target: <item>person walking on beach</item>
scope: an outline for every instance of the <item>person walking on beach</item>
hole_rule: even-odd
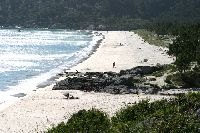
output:
[[[113,62],[113,68],[115,68],[115,62]]]

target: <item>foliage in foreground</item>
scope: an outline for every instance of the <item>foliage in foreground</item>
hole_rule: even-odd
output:
[[[144,101],[140,103],[136,106],[128,107],[127,109],[123,109],[119,112],[117,113],[115,117],[112,118],[113,126],[119,132],[152,132],[199,132],[200,130],[200,121],[198,118],[196,113],[199,108],[200,110],[200,93],[196,94],[194,93],[192,94],[191,94],[180,96],[176,99],[172,99],[168,101],[166,100],[157,101],[152,103],[148,103],[147,101]]]
[[[191,93],[186,95],[181,95],[174,99],[167,100],[163,100],[150,103],[147,101],[142,101],[136,105],[130,106],[117,112],[115,116],[111,118],[111,122],[108,118],[103,112],[94,109],[87,111],[83,110],[78,112],[78,113],[73,115],[71,119],[66,123],[62,123],[52,129],[49,130],[48,133],[73,133],[78,132],[83,133],[87,132],[88,133],[99,132],[120,133],[155,132],[161,132],[165,133],[172,132],[200,132],[200,93]]]
[[[87,110],[81,110],[77,113],[72,115],[72,116],[68,121],[66,124],[63,122],[58,125],[59,126],[53,128],[48,131],[48,133],[84,133],[108,133],[111,125],[110,120],[107,115],[104,112],[94,109],[86,111]]]

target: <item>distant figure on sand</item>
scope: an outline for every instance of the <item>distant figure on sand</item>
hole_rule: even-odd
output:
[[[115,68],[115,62],[113,62],[113,68]]]

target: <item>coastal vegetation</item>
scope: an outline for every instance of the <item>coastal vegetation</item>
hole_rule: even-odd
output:
[[[152,75],[157,76],[163,76],[165,72],[166,74],[168,71],[168,75],[165,81],[170,87],[178,88],[182,87],[185,88],[189,88],[200,87],[199,82],[200,74],[200,70],[199,66],[200,62],[199,58],[200,56],[200,25],[198,24],[186,24],[166,23],[156,23],[147,27],[147,30],[142,30],[146,32],[142,33],[138,33],[146,40],[151,44],[152,44],[156,45],[156,41],[150,41],[153,40],[162,40],[158,38],[160,36],[171,36],[173,42],[168,45],[169,49],[168,54],[171,56],[175,57],[176,61],[175,59],[175,63],[167,66],[174,66],[171,71],[164,69],[156,72]],[[162,42],[159,43],[163,46]],[[156,36],[158,39],[155,39]]]
[[[129,106],[118,111],[114,116],[109,119],[107,115],[101,111],[94,109],[86,111],[87,110],[82,110],[75,114],[69,119],[67,123],[62,122],[58,126],[48,130],[48,133],[66,133],[85,132],[92,133],[95,128],[95,132],[110,133],[124,133],[147,132],[156,132],[154,133],[161,132],[165,133],[172,132],[200,132],[200,93],[190,93],[188,94],[180,95],[176,97],[169,100],[163,100],[152,102],[146,101],[142,101],[135,105]]]
[[[50,133],[78,133],[76,132],[85,133],[108,133],[110,129],[111,125],[110,120],[107,115],[103,112],[99,110],[95,109],[93,109],[86,111],[87,110],[82,110],[78,111],[78,113],[72,115],[70,119],[69,119],[67,123],[62,122],[56,127],[54,127],[47,132]]]
[[[194,23],[200,21],[199,13],[200,15],[200,5],[198,0],[157,0],[47,0],[49,1],[41,0],[0,0],[0,25],[6,27],[23,26],[21,27],[38,28],[36,27],[45,28],[56,28],[81,29],[88,29],[92,28],[102,30],[131,30],[141,28],[145,26],[146,24],[150,25],[151,22],[181,22]]]
[[[136,29],[138,30],[133,30],[133,32],[137,34],[143,38],[145,42],[148,42],[150,44],[163,47],[169,47],[169,45],[172,41],[172,37],[169,35],[159,35],[156,33],[152,31],[148,31],[147,29]]]
[[[169,47],[169,55],[172,55],[176,57],[176,59],[175,63],[181,73],[186,72],[186,70],[191,69],[191,67],[199,67],[200,61],[200,25],[193,25],[191,26],[183,27],[178,35],[171,45]]]

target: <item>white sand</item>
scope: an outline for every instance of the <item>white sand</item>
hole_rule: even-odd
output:
[[[166,48],[158,47],[144,42],[142,38],[132,32],[124,31],[109,31],[108,33],[106,32],[102,32],[105,36],[105,38],[100,46],[94,54],[88,59],[79,64],[71,69],[70,71],[75,71],[77,70],[82,72],[99,71],[97,72],[112,71],[118,72],[121,70],[129,69],[138,66],[147,66],[157,65],[157,63],[162,64],[168,64],[173,62],[173,58],[169,57],[165,52]],[[116,64],[116,68],[113,68],[113,62],[117,63]],[[148,59],[148,61],[144,63],[144,59]],[[124,44],[122,45],[124,46],[120,46],[120,43]]]
[[[46,88],[37,90],[32,95],[21,98],[21,100],[0,112],[0,133],[15,133],[13,132],[22,133],[37,132],[44,131],[50,127],[54,124],[56,125],[62,121],[66,121],[71,115],[81,109],[91,109],[92,107],[100,109],[104,111],[110,115],[108,116],[113,116],[116,111],[125,106],[131,103],[134,103],[144,99],[156,100],[170,97],[165,97],[157,95],[141,95],[139,96],[131,94],[127,95],[114,95],[102,93],[87,93],[79,91],[51,91],[52,86]],[[162,54],[164,50],[148,44],[143,42],[142,39],[135,34],[131,32],[101,32],[105,35],[105,39],[102,44],[92,56],[81,64],[78,65],[71,70],[72,71],[76,70],[81,71],[114,71],[118,72],[122,69],[126,69],[131,68],[134,66],[143,65],[156,65],[157,63],[164,64],[171,63],[173,58],[169,58],[166,54]],[[70,100],[64,99],[63,93],[68,92],[74,96],[81,98],[77,100]],[[116,61],[116,68],[112,68],[112,63]],[[148,59],[148,62],[143,62],[144,59]],[[124,46],[119,46],[121,42]]]
[[[106,112],[109,116],[113,116],[115,112],[121,108],[139,101],[140,100],[144,99],[157,100],[163,98],[170,98],[165,96],[151,95],[139,95],[139,96],[131,94],[127,95],[114,95],[102,93],[87,93],[79,91],[53,91],[47,87],[46,89],[42,89],[37,91],[31,96],[23,98],[22,100],[8,108],[0,113],[0,132],[5,133],[11,133],[15,132],[20,133],[24,133],[40,131],[44,131],[50,127],[55,124],[56,125],[62,121],[66,121],[73,113],[77,112],[82,109],[87,109],[96,108]],[[77,100],[70,100],[66,99],[62,94],[68,92],[74,96],[81,98]]]

